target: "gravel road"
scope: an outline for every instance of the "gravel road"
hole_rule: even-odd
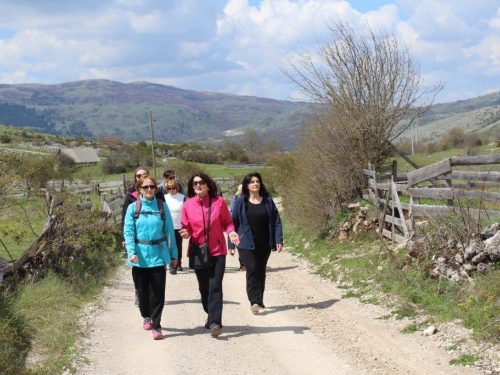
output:
[[[166,339],[154,342],[151,332],[142,330],[142,319],[133,301],[133,288],[130,269],[124,265],[105,292],[98,308],[89,309],[86,319],[90,321],[89,336],[82,338],[83,355],[88,359],[77,364],[77,374],[214,374],[333,374],[337,375],[350,374],[480,374],[476,369],[449,365],[450,355],[445,351],[437,338],[424,336],[420,333],[408,335],[400,333],[402,322],[382,319],[389,311],[377,306],[362,304],[355,298],[342,299],[340,290],[331,283],[311,273],[305,262],[285,252],[280,254],[274,253],[270,257],[265,302],[267,307],[258,315],[253,315],[246,297],[244,272],[239,272],[237,258],[228,256],[224,285],[223,333],[218,339],[211,338],[204,326],[206,315],[201,307],[195,274],[190,270],[167,276],[166,304],[161,321]]]

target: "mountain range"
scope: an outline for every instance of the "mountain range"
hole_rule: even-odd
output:
[[[291,148],[297,143],[297,139],[302,122],[309,112],[309,105],[304,102],[283,101],[256,97],[186,90],[175,87],[144,82],[123,83],[105,80],[89,80],[52,85],[32,84],[0,84],[0,123],[8,125],[21,126],[47,133],[95,138],[99,136],[117,136],[124,140],[150,140],[149,111],[152,112],[154,135],[155,141],[174,142],[203,141],[241,135],[247,129],[255,129],[264,141],[271,138],[277,140],[286,148]]]
[[[311,113],[307,102],[294,102],[247,96],[179,89],[175,87],[145,82],[122,83],[106,80],[88,80],[51,85],[35,84],[0,84],[0,124],[19,126],[47,133],[94,138],[101,136],[117,136],[124,140],[150,140],[149,111],[152,112],[154,135],[155,141],[174,142],[209,141],[241,136],[247,128],[256,130],[263,140],[274,139],[280,142],[286,150],[292,148],[297,144],[303,120]],[[418,126],[419,141],[427,142],[436,141],[451,127],[461,127],[467,132],[477,132],[492,135],[500,134],[500,91],[468,100],[433,105],[427,113],[421,117]],[[410,136],[408,130],[404,136]]]

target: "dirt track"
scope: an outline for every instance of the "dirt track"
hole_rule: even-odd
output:
[[[285,253],[279,254],[273,253],[270,258],[265,303],[267,308],[255,316],[251,313],[245,290],[245,274],[237,270],[237,258],[229,256],[224,281],[223,335],[214,340],[203,326],[206,316],[199,301],[196,278],[191,270],[167,276],[166,306],[163,312],[162,325],[166,339],[154,342],[151,332],[142,330],[142,321],[138,309],[133,303],[133,290],[130,269],[124,266],[104,295],[102,308],[91,316],[94,321],[90,337],[84,339],[89,364],[77,366],[77,374],[257,374],[272,373],[276,375],[289,374],[480,374],[473,369],[449,365],[450,356],[439,345],[439,340],[416,333],[411,335],[400,334],[401,326],[393,321],[377,319],[389,313],[381,307],[360,304],[356,299],[341,299],[341,292],[331,284],[310,273],[305,262]]]

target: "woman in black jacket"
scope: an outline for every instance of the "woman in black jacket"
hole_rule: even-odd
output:
[[[260,308],[264,308],[263,298],[264,294],[267,262],[272,250],[282,251],[283,243],[283,237],[281,220],[277,208],[262,182],[262,177],[257,171],[246,175],[242,183],[243,197],[236,200],[232,215],[232,219],[240,239],[238,250],[242,261],[246,269],[246,289],[252,312],[258,314]],[[235,248],[231,243],[229,248]]]
[[[122,234],[123,232],[124,222],[128,206],[134,202],[138,199],[138,193],[136,190],[135,186],[140,178],[144,175],[149,173],[148,169],[140,165],[134,172],[134,185],[128,191],[124,199],[123,207],[122,212]],[[135,290],[135,305],[139,305],[139,299],[138,284],[136,279],[133,273],[133,278]],[[165,201],[164,194],[159,190],[161,189],[156,189],[155,197],[161,201]],[[122,247],[125,248],[125,241],[123,238],[122,243]]]

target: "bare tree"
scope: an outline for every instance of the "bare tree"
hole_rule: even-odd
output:
[[[242,144],[247,152],[253,155],[259,151],[262,145],[260,137],[257,132],[253,129],[249,129],[247,130],[246,130],[242,138]]]
[[[442,84],[431,86],[424,86],[420,74],[418,65],[414,60],[405,44],[399,39],[383,30],[353,28],[345,22],[333,21],[329,26],[330,40],[320,42],[318,57],[304,51],[297,57],[287,57],[287,66],[281,70],[316,104],[314,110],[317,117],[319,112],[324,116],[332,116],[330,132],[334,135],[339,132],[348,133],[348,148],[360,150],[366,155],[365,160],[379,165],[391,152],[391,142],[414,122],[432,103],[436,95],[442,88]],[[330,153],[327,148],[321,152]],[[346,141],[344,135],[342,141]]]
[[[433,101],[436,95],[442,88],[441,84],[429,87],[423,86],[418,67],[404,43],[382,30],[354,28],[344,22],[333,22],[329,25],[330,40],[320,42],[318,54],[313,55],[305,51],[297,56],[288,56],[288,65],[281,70],[312,100],[313,115],[304,123],[301,144],[296,153],[297,166],[294,171],[293,180],[280,185],[280,194],[289,200],[285,204],[303,226],[305,222],[315,230],[325,224],[330,224],[343,203],[360,196],[366,181],[362,173],[368,162],[381,165],[392,152],[391,142],[421,114]],[[314,200],[302,195],[304,185],[314,189]]]

